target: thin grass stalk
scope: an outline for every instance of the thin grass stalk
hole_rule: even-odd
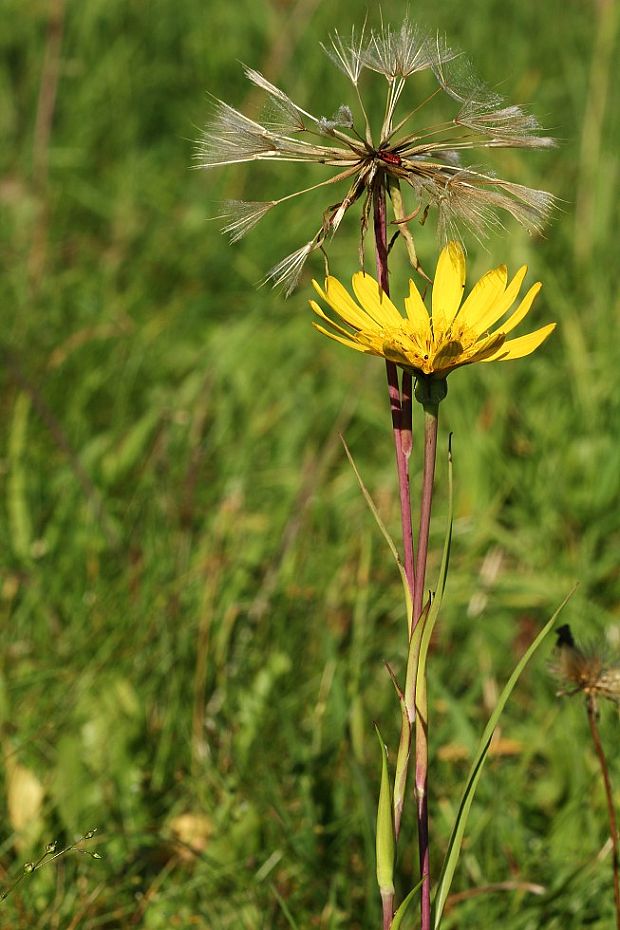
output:
[[[605,790],[608,813],[610,836],[612,844],[612,863],[617,930],[620,930],[620,888],[619,865],[620,861],[617,824],[610,776],[607,762],[600,737],[597,720],[597,709],[595,696],[588,693],[586,701],[588,720],[593,742],[600,766]]]

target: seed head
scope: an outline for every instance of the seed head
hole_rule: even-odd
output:
[[[563,688],[558,694],[569,696],[579,693],[595,698],[601,697],[620,704],[620,665],[615,658],[609,656],[609,648],[603,643],[592,643],[583,648],[578,646],[573,637],[570,627],[566,624],[556,630],[557,640],[555,654],[550,665],[551,672]]]
[[[353,87],[354,99],[341,105],[335,114],[316,116],[298,104],[255,69],[244,67],[246,78],[266,93],[269,105],[261,122],[249,118],[225,102],[214,98],[212,117],[197,146],[196,164],[206,170],[230,164],[258,161],[314,163],[332,174],[310,187],[267,202],[228,201],[220,215],[233,242],[241,238],[275,205],[330,184],[346,185],[339,201],[328,205],[311,239],[271,269],[265,278],[290,293],[296,285],[307,257],[334,235],[347,211],[361,198],[361,238],[366,231],[370,198],[383,186],[392,199],[395,223],[405,238],[412,239],[406,225],[416,217],[423,223],[431,209],[436,212],[439,236],[443,243],[460,238],[464,227],[480,238],[502,223],[498,214],[508,213],[531,233],[539,233],[554,202],[551,194],[500,178],[478,163],[464,164],[467,153],[499,148],[548,148],[554,142],[543,134],[535,117],[516,105],[509,105],[477,79],[469,63],[439,36],[427,36],[407,17],[398,29],[388,25],[369,33],[353,30],[347,40],[335,31],[324,51]],[[385,82],[386,97],[382,123],[378,132],[373,127],[359,88],[365,73],[372,72]],[[397,116],[398,105],[404,103],[407,82],[422,71],[431,72],[437,84],[435,92],[423,98],[407,95],[407,109]],[[447,120],[425,125],[422,114],[427,102],[442,91],[451,105]],[[401,185],[409,189],[414,199],[411,213],[402,212]],[[398,212],[393,195],[398,188]]]

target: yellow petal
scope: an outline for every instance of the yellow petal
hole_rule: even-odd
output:
[[[317,292],[342,319],[353,327],[359,329],[371,329],[376,327],[373,319],[360,308],[342,285],[336,278],[329,276],[325,282],[325,290],[321,289],[317,282],[313,280],[313,286]]]
[[[340,333],[348,339],[355,338],[354,334],[350,332],[330,318],[322,309],[319,304],[312,300],[309,302],[313,311],[331,327],[336,331]]]
[[[413,368],[420,369],[424,363],[422,355],[415,350],[415,346],[405,337],[393,334],[386,337],[382,344],[382,353],[388,359],[407,368]]]
[[[542,283],[537,281],[530,289],[515,311],[505,322],[500,324],[499,329],[505,335],[512,331],[523,319],[530,310],[534,300],[542,287]]]
[[[362,272],[359,272],[353,275],[352,282],[354,292],[359,303],[366,312],[381,326],[398,326],[402,324],[403,318],[386,293],[379,286],[378,282],[372,277]]]
[[[464,363],[469,364],[485,360],[491,355],[495,355],[500,347],[504,345],[505,341],[505,335],[502,331],[491,335],[481,340],[472,347],[466,354],[466,358]]]
[[[421,296],[414,282],[410,279],[409,284],[410,286],[409,295],[404,302],[407,315],[413,326],[419,338],[422,342],[426,342],[430,337],[430,322],[428,313]]]
[[[513,340],[509,340],[503,344],[499,350],[481,361],[488,362],[498,360],[512,360],[527,356],[536,350],[547,338],[556,327],[556,323],[551,323],[529,334],[517,338]]]
[[[432,371],[438,373],[446,373],[461,365],[466,357],[461,343],[457,340],[446,342],[432,359]]]
[[[502,296],[505,290],[507,281],[507,269],[504,264],[491,270],[480,278],[463,304],[458,314],[459,323],[471,328],[477,327],[477,323],[487,315],[491,306]]]
[[[333,340],[338,342],[357,351],[365,353],[367,350],[358,344],[352,339],[343,337],[329,331],[319,324],[315,322],[311,323],[319,332]]]
[[[480,334],[486,331],[504,315],[510,308],[516,299],[527,271],[527,266],[523,265],[517,272],[503,294],[497,301],[490,306],[486,314],[480,318],[475,326],[475,330]]]
[[[465,258],[462,246],[457,241],[451,241],[443,248],[438,261],[432,292],[432,310],[433,332],[436,340],[440,339],[454,320],[462,299],[466,273]]]

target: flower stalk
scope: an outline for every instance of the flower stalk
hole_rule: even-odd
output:
[[[620,704],[620,669],[617,659],[610,661],[606,655],[607,647],[593,642],[584,648],[575,643],[569,624],[564,624],[556,630],[557,640],[556,654],[551,664],[551,671],[562,685],[559,696],[585,695],[586,709],[591,736],[600,767],[605,792],[612,850],[612,866],[617,930],[620,930],[620,853],[617,823],[609,768],[598,728],[598,698],[609,700],[616,705]]]
[[[616,914],[616,928],[620,930],[620,854],[618,838],[618,831],[609,769],[600,736],[597,720],[598,716],[596,700],[593,694],[589,693],[586,698],[587,715],[591,734],[601,771],[605,791],[609,824],[610,836],[612,847],[612,864],[615,908]]]
[[[399,488],[404,558],[404,569],[412,604],[415,596],[415,561],[410,496],[409,463],[412,447],[412,423],[411,376],[403,377],[403,393],[400,388],[397,365],[386,358],[386,370],[394,440]],[[384,293],[389,297],[389,285],[386,198],[383,176],[378,176],[373,194],[373,211],[375,242],[375,255],[378,281]]]
[[[417,554],[416,576],[418,580],[414,601],[414,627],[418,622],[422,613],[427,559],[436,457],[439,402],[436,398],[441,395],[445,396],[446,385],[445,381],[430,381],[419,379],[416,389],[416,398],[422,403],[424,410],[424,445],[423,474]]]
[[[437,389],[424,381],[425,389],[429,396],[425,408],[424,473],[416,569],[410,494],[409,460],[412,450],[412,376],[410,371],[403,372],[401,388],[396,364],[386,358],[386,368],[397,463],[405,573],[413,606],[408,628],[411,643],[416,623],[421,618],[436,454],[438,414]],[[401,733],[394,786],[393,830],[394,840],[398,841],[404,804],[412,736],[415,730],[415,791],[417,811],[419,859],[420,874],[422,879],[420,912],[421,916],[421,930],[431,930],[430,863],[427,786],[428,780],[428,730],[426,699],[423,707],[417,707],[400,694],[402,714]],[[377,275],[380,288],[389,297],[389,282],[385,180],[381,173],[374,184],[373,208]],[[383,930],[389,930],[393,917],[393,893],[387,896],[382,889]],[[412,674],[413,668],[417,669],[417,655],[410,655],[412,670],[408,666],[409,691],[417,695],[417,686]]]
[[[414,628],[421,621],[431,516],[437,444],[439,401],[446,391],[445,381],[430,381],[419,379],[415,396],[424,403],[424,459],[418,542],[418,557],[416,570],[417,584],[414,602]],[[430,930],[431,913],[430,906],[430,861],[428,811],[428,707],[425,663],[424,669],[417,668],[415,684],[415,706],[416,720],[415,743],[415,790],[417,809],[419,861],[422,881],[421,896],[421,930]]]

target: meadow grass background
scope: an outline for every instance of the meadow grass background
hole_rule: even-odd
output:
[[[404,669],[404,636],[398,578],[344,456],[337,434],[343,431],[386,522],[396,534],[400,522],[382,366],[322,339],[310,327],[308,280],[323,268],[311,261],[298,292],[289,301],[256,284],[270,266],[309,238],[327,201],[323,197],[282,207],[241,244],[230,248],[210,219],[224,198],[267,199],[321,177],[304,169],[245,166],[207,174],[191,170],[193,143],[209,113],[207,90],[252,113],[259,103],[242,76],[239,60],[259,69],[312,110],[329,114],[348,99],[348,88],[318,47],[334,27],[345,32],[364,15],[351,0],[238,0],[233,4],[188,0],[2,0],[0,39],[0,235],[3,261],[0,342],[0,707],[4,772],[0,785],[2,887],[54,837],[68,842],[97,825],[99,861],[73,853],[26,879],[0,907],[2,928],[358,928],[377,928],[381,915],[374,885],[373,818],[379,766],[372,720],[394,748],[400,716],[382,663]],[[516,3],[417,0],[410,13],[467,51],[480,74],[513,101],[530,105],[562,143],[548,154],[508,152],[496,164],[510,178],[554,191],[561,203],[545,239],[530,239],[512,224],[485,249],[469,240],[470,280],[501,260],[514,269],[525,260],[545,285],[531,318],[560,324],[545,348],[522,363],[456,372],[442,411],[440,449],[454,431],[456,514],[452,573],[431,661],[431,811],[436,873],[477,738],[517,657],[576,580],[581,586],[563,616],[579,637],[620,638],[620,520],[618,220],[617,4],[611,0],[556,0]],[[499,882],[537,883],[545,892],[505,891],[464,898],[448,912],[445,928],[502,926],[509,930],[608,928],[614,922],[604,800],[580,700],[559,702],[542,653],[531,664],[505,712],[498,749],[481,781],[454,890],[461,892]],[[333,271],[345,279],[356,267],[357,232],[352,220],[330,250]],[[605,706],[601,723],[619,792],[618,714]],[[445,509],[445,452],[440,455],[432,545],[442,543]],[[398,869],[402,893],[415,877],[414,836],[409,823]],[[432,267],[436,248],[430,222],[418,240],[423,258]],[[399,23],[404,5],[383,0],[384,18]]]

